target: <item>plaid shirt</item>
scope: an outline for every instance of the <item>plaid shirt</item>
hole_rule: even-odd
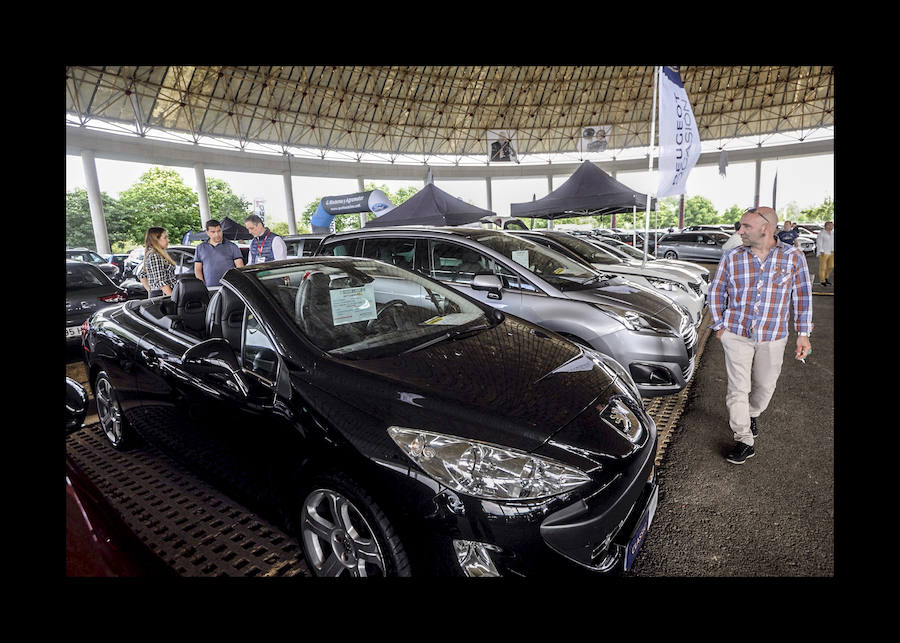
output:
[[[804,253],[799,249],[778,241],[763,263],[745,246],[740,246],[724,253],[708,292],[708,303],[712,321],[710,328],[715,331],[725,328],[731,332],[758,341],[773,341],[785,337],[788,332],[788,312],[791,300],[794,308],[794,327],[797,332],[812,332],[811,282]]]
[[[138,272],[138,277],[142,274],[147,277],[149,286],[151,290],[161,290],[162,285],[165,284],[174,289],[176,281],[175,274],[175,266],[169,262],[158,253],[154,251],[151,251],[146,254],[144,262]]]

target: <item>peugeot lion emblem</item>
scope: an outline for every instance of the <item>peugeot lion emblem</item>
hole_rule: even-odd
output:
[[[641,425],[636,415],[627,405],[622,399],[617,397],[612,399],[606,407],[601,413],[601,419],[611,427],[635,444],[641,435]]]

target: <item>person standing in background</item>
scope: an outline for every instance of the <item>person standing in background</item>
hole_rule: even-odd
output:
[[[211,218],[206,224],[205,230],[209,239],[198,245],[195,254],[194,271],[197,278],[204,282],[207,287],[220,285],[221,278],[230,268],[239,268],[243,266],[243,257],[240,250],[236,244],[228,240],[223,240],[223,232],[220,221]]]
[[[252,214],[245,218],[245,225],[247,229],[254,238],[250,241],[249,265],[283,259],[287,257],[286,245],[283,239],[264,225],[263,221],[258,215]]]
[[[832,285],[828,278],[834,267],[834,239],[833,222],[829,221],[824,224],[824,229],[817,234],[816,249],[816,254],[818,261],[818,268],[820,285],[824,286],[828,286]]]

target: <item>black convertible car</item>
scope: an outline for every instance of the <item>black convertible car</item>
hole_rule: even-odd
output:
[[[82,346],[101,424],[112,445],[123,450],[137,434],[189,464],[235,498],[296,533],[311,570],[318,575],[536,575],[588,570],[599,572],[627,569],[647,532],[657,501],[655,424],[644,409],[633,381],[617,362],[516,317],[495,310],[427,278],[378,261],[344,257],[308,257],[228,270],[213,297],[197,279],[180,279],[172,295],[105,308],[90,319]]]

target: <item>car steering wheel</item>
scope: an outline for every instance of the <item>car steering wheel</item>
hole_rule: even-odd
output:
[[[401,307],[404,309],[408,308],[408,304],[401,299],[393,299],[386,302],[377,313],[375,318],[370,320],[366,325],[366,332],[371,332],[380,321],[382,321],[382,316],[389,310],[391,310],[395,326],[399,329],[400,325],[397,323],[398,319],[396,315],[395,307]]]

